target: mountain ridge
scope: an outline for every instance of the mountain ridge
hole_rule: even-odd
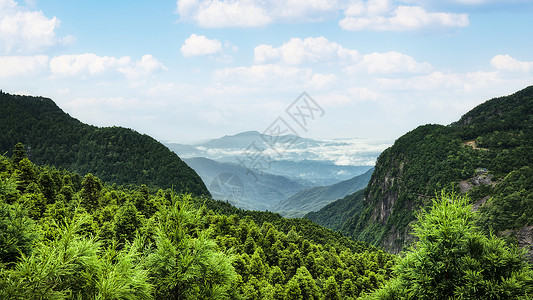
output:
[[[308,188],[297,193],[287,199],[281,201],[272,207],[273,211],[287,217],[301,217],[310,212],[319,210],[330,203],[338,199],[341,199],[366,187],[370,179],[373,169],[372,167],[371,169],[364,173],[347,180],[328,186],[317,186]]]
[[[480,204],[482,218],[478,225],[488,231],[494,224],[496,232],[518,232],[533,219],[533,210],[527,208],[533,204],[533,189],[528,184],[531,172],[522,167],[533,167],[533,87],[530,86],[509,96],[494,98],[483,103],[466,113],[457,121],[447,126],[431,124],[420,126],[397,139],[393,145],[382,152],[378,159],[368,187],[362,193],[332,203],[318,212],[307,214],[308,218],[357,239],[377,245],[396,254],[411,243],[410,224],[415,221],[416,211],[428,205],[430,200],[440,189],[461,193],[461,183],[468,183],[471,202]],[[502,179],[513,175],[521,181],[514,183]],[[359,208],[351,211],[348,215],[344,213],[350,205]],[[513,192],[520,192],[523,196],[513,198]],[[475,180],[490,176],[492,180]],[[342,219],[334,218],[334,214],[342,215]],[[473,140],[477,147],[469,146]],[[520,224],[510,220],[522,220]]]
[[[82,123],[61,110],[53,100],[43,97],[12,95],[2,92],[0,96],[0,110],[4,113],[0,117],[0,153],[11,153],[14,145],[21,142],[27,147],[26,151],[32,160],[39,164],[50,164],[83,174],[91,172],[106,181],[122,184],[147,184],[155,188],[175,188],[180,191],[187,192],[197,195],[209,195],[207,188],[198,175],[180,159],[178,155],[172,152],[165,146],[147,135],[141,134],[133,130],[119,127],[98,127]]]

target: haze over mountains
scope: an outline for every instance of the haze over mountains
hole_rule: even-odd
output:
[[[212,140],[193,146],[172,144],[168,146],[186,160],[188,166],[175,154],[153,139],[129,129],[116,127],[100,128],[84,124],[65,113],[50,99],[39,97],[20,96],[1,93],[0,98],[0,107],[3,113],[0,124],[3,134],[0,145],[0,150],[10,153],[16,143],[23,142],[28,149],[29,154],[35,162],[61,166],[69,170],[84,173],[92,172],[103,180],[120,184],[143,183],[155,187],[171,187],[198,195],[209,195],[211,190],[213,198],[226,201],[240,208],[254,210],[270,210],[284,212],[277,204],[282,201],[291,207],[293,216],[300,216],[310,211],[317,210],[334,200],[331,195],[341,198],[350,193],[351,189],[342,189],[326,197],[310,200],[314,204],[302,205],[300,210],[286,202],[290,197],[310,187],[333,185],[345,180],[349,180],[371,169],[370,163],[386,145],[381,143],[360,144],[354,151],[362,154],[352,161],[360,161],[362,165],[338,165],[347,156],[338,154],[351,143],[346,141],[325,141],[302,138],[295,136],[270,136],[251,131]],[[231,178],[239,184],[234,187],[223,178]],[[316,160],[319,154],[335,160]],[[204,155],[211,158],[190,157],[196,155]]]
[[[314,139],[289,135],[274,136],[254,131],[249,131],[232,135],[228,135],[203,142],[189,145],[176,143],[165,143],[169,148],[183,158],[200,157],[229,162],[237,162],[237,158],[243,155],[244,151],[252,151],[269,160],[280,161],[284,160],[298,162],[308,160],[330,162],[338,165],[361,166],[373,166],[378,155],[391,144],[391,140],[383,140],[363,138],[339,139]]]
[[[234,134],[192,145],[169,143],[165,144],[184,159],[202,178],[215,199],[224,200],[243,209],[270,210],[289,217],[302,216],[308,212],[317,210],[334,200],[339,199],[366,186],[370,176],[359,178],[360,175],[370,170],[379,152],[388,145],[383,141],[372,141],[367,139],[337,140],[318,140],[289,135],[274,136],[260,133],[255,130]],[[305,192],[301,195],[313,195],[308,199],[300,196],[290,198],[300,192]],[[307,191],[307,188],[316,188],[321,191]],[[351,186],[345,182],[354,182],[358,183]],[[226,180],[229,186],[223,187]]]

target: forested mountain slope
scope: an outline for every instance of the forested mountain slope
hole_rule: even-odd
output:
[[[467,113],[458,121],[448,126],[436,125],[421,126],[401,137],[380,155],[370,182],[363,194],[358,194],[333,203],[316,213],[307,215],[311,219],[358,239],[379,245],[392,252],[398,252],[411,241],[409,225],[415,220],[415,212],[428,203],[429,199],[442,189],[468,194],[475,208],[482,211],[477,224],[488,231],[490,227],[501,233],[506,230],[506,234],[515,234],[520,244],[532,240],[533,208],[533,87],[529,87],[512,95],[489,100]],[[359,209],[348,209],[348,203]]]
[[[41,97],[22,96],[0,93],[0,154],[7,152],[9,156],[14,145],[20,142],[24,144],[32,161],[41,164],[49,164],[83,174],[91,172],[105,181],[121,184],[146,184],[151,187],[172,188],[178,191],[188,192],[198,195],[210,195],[206,187],[198,175],[175,154],[163,145],[149,136],[140,134],[130,129],[117,127],[101,128],[85,124],[63,112],[52,100]]]
[[[121,186],[105,184],[91,173],[81,177],[77,174],[47,166],[36,166],[17,150],[11,159],[0,155],[0,299],[325,299],[354,299],[377,288],[390,278],[395,257],[367,244],[353,241],[304,219],[283,219],[279,214],[245,211],[211,199],[175,193],[170,189],[150,193],[146,186]]]
[[[334,201],[342,198],[366,187],[370,179],[373,169],[373,168],[363,174],[347,180],[328,186],[321,186],[311,187],[301,191],[294,195],[286,199],[281,201],[272,207],[272,211],[277,212],[287,217],[301,217],[310,212],[320,210],[321,208]]]
[[[185,162],[198,173],[207,185],[214,199],[226,201],[235,206],[240,208],[252,210],[267,210],[272,211],[272,206],[278,202],[289,197],[305,188],[309,187],[309,183],[303,186],[303,180],[299,182],[290,179],[286,177],[248,169],[241,164],[220,162],[205,158],[197,157],[184,159]],[[225,182],[230,178],[230,182]]]

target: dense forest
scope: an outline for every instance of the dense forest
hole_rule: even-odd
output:
[[[352,241],[307,220],[299,219],[284,219],[277,214],[261,212],[248,212],[211,199],[176,193],[169,188],[152,193],[145,185],[135,186],[108,185],[90,173],[84,176],[46,165],[34,165],[27,157],[23,147],[17,147],[12,157],[0,156],[0,299],[342,299],[354,299],[377,288],[390,278],[395,257],[367,244]]]
[[[90,173],[83,176],[50,166],[36,166],[27,158],[24,151],[15,150],[11,158],[0,156],[0,299],[329,299],[528,299],[533,291],[533,273],[522,251],[493,236],[487,237],[475,225],[477,213],[472,211],[467,198],[444,194],[434,200],[431,210],[421,212],[414,228],[417,242],[405,255],[397,257],[364,243],[353,241],[304,219],[285,219],[277,214],[239,209],[223,202],[176,193],[168,188],[151,194],[146,186],[124,186],[106,184]]]
[[[53,101],[47,98],[15,95],[0,92],[0,133],[0,154],[11,155],[14,145],[20,142],[26,146],[25,150],[32,161],[38,164],[48,164],[82,174],[92,173],[105,181],[120,184],[144,184],[151,188],[170,188],[195,195],[209,195],[207,188],[199,176],[174,153],[160,143],[149,136],[140,134],[130,129],[117,127],[101,128],[85,124],[63,112]]]
[[[198,176],[175,155],[155,140],[124,128],[98,128],[83,124],[65,114],[50,99],[2,94],[0,103],[11,115],[2,117],[2,146],[5,154],[0,156],[0,299],[433,299],[530,299],[533,295],[533,272],[524,250],[516,246],[516,231],[533,222],[533,138],[532,133],[533,87],[510,96],[492,100],[478,107],[450,126],[426,125],[407,133],[381,154],[367,188],[339,200],[304,218],[285,219],[276,213],[244,210],[210,198]],[[394,251],[404,250],[399,256],[387,253],[375,245]],[[341,232],[336,232],[317,225],[312,220]],[[19,142],[31,142],[31,147]]]
[[[438,125],[427,125],[421,126],[397,139],[394,145],[384,151],[379,157],[369,185],[363,193],[356,193],[325,207],[319,212],[308,214],[308,218],[354,238],[374,244],[393,252],[399,252],[412,242],[411,225],[416,219],[417,211],[430,204],[436,193],[443,189],[452,192],[468,194],[471,204],[481,212],[476,224],[488,233],[492,230],[500,234],[505,234],[509,240],[516,240],[517,232],[533,223],[533,87],[529,87],[512,95],[489,100],[470,111],[458,121],[448,126]]]

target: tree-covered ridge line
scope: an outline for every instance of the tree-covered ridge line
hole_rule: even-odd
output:
[[[115,127],[101,128],[85,124],[63,112],[50,98],[13,95],[1,92],[0,100],[0,154],[11,155],[12,146],[20,142],[24,144],[31,160],[38,164],[49,164],[82,174],[93,173],[104,181],[120,184],[145,184],[150,188],[173,188],[178,191],[190,193],[194,195],[209,195],[207,188],[199,176],[174,153],[165,146],[149,136],[125,128]]]
[[[273,213],[246,212],[210,199],[193,197],[189,194],[177,194],[168,189],[151,193],[146,186],[122,186],[105,184],[93,174],[81,175],[46,165],[34,165],[24,154],[23,149],[16,148],[11,158],[0,156],[0,299],[354,299],[377,288],[389,278],[395,260],[394,256],[363,243],[354,242],[306,220],[286,220]]]
[[[509,96],[492,99],[467,112],[459,121],[447,126],[430,124],[421,126],[405,134],[379,156],[374,173],[363,195],[355,194],[326,206],[321,211],[307,215],[310,219],[335,230],[339,230],[346,235],[384,248],[397,253],[412,242],[410,224],[416,220],[416,211],[429,204],[436,192],[445,189],[460,193],[462,184],[469,187],[467,191],[470,200],[480,206],[481,215],[478,225],[486,231],[493,230],[498,233],[518,231],[525,226],[533,224],[533,118],[533,86]],[[475,141],[477,150],[464,144],[469,141]],[[480,180],[489,175],[492,181]]]

